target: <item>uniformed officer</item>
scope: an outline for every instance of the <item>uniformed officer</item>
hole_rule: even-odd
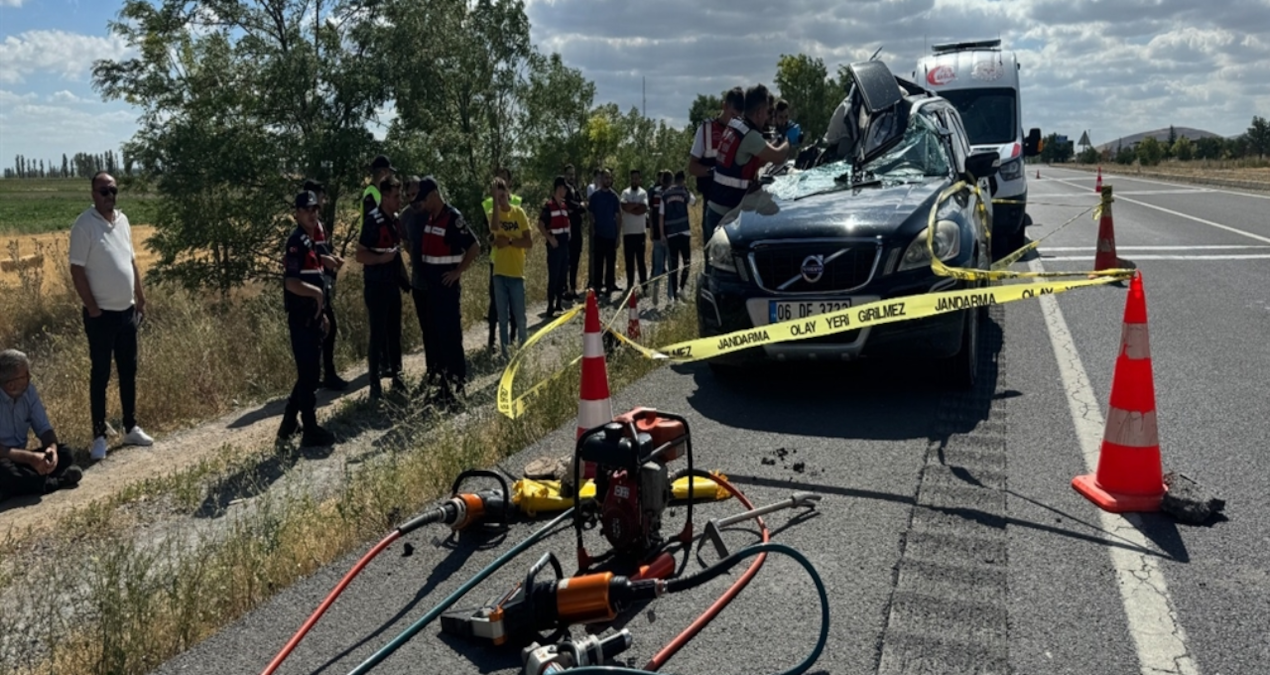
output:
[[[548,316],[558,311],[563,311],[563,304],[567,296],[567,275],[569,270],[571,230],[570,208],[567,202],[568,185],[565,175],[555,177],[552,196],[545,202],[539,215],[538,228],[547,244],[548,289],[547,298],[548,303],[547,312]]]
[[[401,339],[403,262],[401,256],[401,229],[396,215],[400,208],[401,182],[391,175],[377,186],[381,197],[380,205],[366,214],[357,246],[356,260],[364,265],[364,299],[367,307],[369,328],[368,362],[370,379],[370,398],[375,399],[382,397],[380,379],[385,371],[392,380],[393,390],[405,392],[406,387],[401,377],[402,370]]]
[[[454,402],[456,393],[461,395],[466,379],[466,365],[463,343],[460,302],[462,274],[468,270],[480,253],[480,246],[461,213],[443,199],[436,179],[429,176],[422,179],[416,198],[428,220],[420,241],[412,244],[418,247],[412,258],[423,265],[423,278],[427,288],[426,307],[429,338],[425,346],[429,380],[440,385],[440,399],[447,403]]]
[[[340,377],[336,368],[334,356],[335,342],[338,332],[338,324],[334,309],[334,299],[338,274],[344,263],[343,258],[336,253],[320,216],[326,205],[325,186],[316,180],[306,180],[302,190],[313,192],[317,197],[319,205],[319,217],[313,239],[318,246],[320,260],[323,265],[327,283],[328,301],[325,306],[325,314],[329,326],[323,344],[323,354],[324,376],[321,387],[335,391],[345,391],[350,384]]]
[[[371,181],[365,188],[362,195],[362,219],[359,224],[363,223],[370,212],[379,207],[381,199],[380,183],[389,177],[394,177],[398,171],[386,155],[380,154],[373,159],[370,167]],[[387,343],[378,346],[380,356],[379,362],[383,369],[379,374],[380,378],[392,376],[387,366],[390,362],[387,356]]]
[[[297,415],[303,424],[301,447],[324,446],[334,443],[334,435],[319,426],[316,419],[316,391],[321,377],[322,343],[329,326],[324,309],[329,300],[329,292],[318,245],[315,241],[319,203],[315,193],[302,190],[294,200],[296,228],[287,240],[284,257],[284,303],[287,313],[291,344],[297,371],[297,379],[290,396],[277,436],[280,441],[285,441],[295,434],[300,426]]]
[[[766,128],[772,97],[764,85],[759,84],[746,90],[744,116],[730,122],[721,139],[717,154],[717,161],[708,205],[705,212],[704,232],[711,234],[729,212],[738,207],[748,192],[759,188],[756,181],[758,170],[766,164],[783,162],[788,157],[789,143],[783,139],[775,145],[766,141],[761,130]]]

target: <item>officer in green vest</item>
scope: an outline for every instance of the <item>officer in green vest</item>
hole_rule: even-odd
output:
[[[395,175],[397,170],[386,155],[380,154],[373,159],[370,167],[372,178],[371,183],[363,190],[362,209],[362,218],[358,220],[359,234],[362,225],[374,210],[379,208],[381,200],[381,193],[378,186],[386,179]],[[380,357],[375,360],[381,367],[380,378],[392,377],[391,369],[386,366],[391,362],[387,357],[387,343],[380,346]],[[375,374],[370,374],[373,381]]]

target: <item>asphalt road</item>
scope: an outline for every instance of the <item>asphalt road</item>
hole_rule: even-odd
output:
[[[704,364],[662,369],[614,397],[615,411],[646,404],[688,416],[699,466],[725,471],[755,503],[772,502],[803,488],[825,496],[813,515],[781,512],[767,518],[775,539],[804,551],[821,573],[831,596],[830,641],[812,673],[1067,673],[1119,675],[1146,671],[1159,637],[1186,649],[1172,672],[1236,675],[1270,673],[1270,531],[1267,375],[1270,370],[1270,224],[1267,197],[1103,175],[1120,197],[1113,208],[1120,257],[1136,260],[1145,281],[1164,468],[1183,471],[1228,501],[1227,520],[1203,527],[1180,525],[1162,514],[1109,520],[1070,487],[1071,477],[1088,471],[1069,400],[1074,363],[1081,365],[1104,415],[1122,326],[1125,289],[1113,285],[1056,296],[1071,343],[1058,342],[1038,300],[993,308],[982,335],[981,386],[969,393],[946,392],[929,382],[929,368],[919,362],[763,370],[750,381],[718,382]],[[361,575],[278,672],[345,674],[499,554],[537,528],[541,521],[517,524],[504,534],[448,540],[441,531],[422,531],[389,549]],[[773,673],[795,665],[813,645],[819,615],[812,584],[797,565],[773,555],[750,587],[662,671],[684,673]],[[158,670],[162,673],[259,673],[362,551],[281,592],[274,600]],[[432,624],[381,664],[375,673],[518,673],[519,650],[451,638]],[[622,661],[639,667],[724,590],[738,571],[724,580],[638,608],[621,619],[636,641]],[[1042,179],[1031,181],[1032,238],[1040,238],[1096,202],[1090,174],[1042,167]],[[1098,225],[1086,215],[1043,241],[1039,264],[1049,270],[1090,269]],[[457,606],[480,605],[515,584],[538,555],[551,549],[572,572],[572,533],[564,530],[486,581]],[[1112,569],[1116,554],[1146,561],[1163,579],[1149,585],[1157,604],[1122,600],[1125,576]],[[533,457],[569,452],[573,423],[503,463],[514,474]],[[699,507],[696,524],[740,510],[730,501]],[[727,533],[734,547],[756,540],[754,526],[736,526]],[[709,546],[686,558],[689,572],[716,558]],[[679,531],[685,509],[674,508],[664,531]],[[1143,615],[1142,607],[1166,607],[1166,616]],[[1110,531],[1108,523],[1131,527],[1134,537]]]

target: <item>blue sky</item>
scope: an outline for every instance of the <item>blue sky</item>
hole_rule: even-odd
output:
[[[1173,125],[1200,128],[1227,136],[1244,132],[1254,114],[1270,117],[1270,0],[779,0],[737,0],[687,3],[680,0],[526,0],[534,40],[544,52],[556,51],[597,84],[597,102],[615,101],[624,109],[640,105],[646,79],[648,114],[682,125],[695,94],[753,82],[771,83],[780,54],[802,52],[823,58],[833,73],[838,64],[863,59],[882,46],[882,57],[896,72],[906,72],[934,42],[998,36],[1018,51],[1023,70],[1024,124],[1077,137],[1086,128],[1096,145],[1126,134]],[[16,154],[59,161],[62,153],[115,149],[135,131],[136,112],[123,102],[104,102],[91,88],[90,68],[94,59],[127,57],[128,46],[107,32],[121,4],[107,0],[0,0],[0,166],[11,166]]]

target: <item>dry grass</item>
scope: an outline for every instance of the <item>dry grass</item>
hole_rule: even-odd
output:
[[[1245,187],[1260,186],[1264,189],[1270,189],[1270,159],[1261,160],[1245,158],[1237,160],[1196,160],[1187,162],[1173,161],[1165,161],[1156,166],[1144,167],[1135,163],[1131,165],[1102,164],[1104,171],[1148,177],[1174,177],[1194,179],[1221,180],[1250,184]],[[1074,164],[1065,166],[1094,172],[1099,165],[1084,165]]]
[[[444,494],[456,472],[475,466],[488,466],[547,435],[575,415],[579,373],[575,367],[548,382],[525,416],[513,421],[492,413],[492,396],[478,404],[464,427],[446,426],[409,414],[386,453],[345,467],[343,483],[325,492],[306,489],[303,479],[289,489],[265,489],[222,528],[196,535],[155,539],[138,526],[145,520],[131,509],[142,501],[168,500],[176,512],[191,513],[214,488],[218,475],[247,475],[273,455],[270,451],[225,448],[218,456],[180,474],[153,479],[60,518],[54,534],[38,541],[20,540],[0,543],[0,673],[128,675],[146,673],[209,636],[297,580],[366,543],[367,533],[380,533]],[[161,430],[206,418],[233,405],[236,398],[275,394],[290,385],[293,374],[277,291],[267,290],[224,304],[180,290],[150,289],[151,317],[144,328],[138,410],[145,423]],[[68,271],[49,292],[43,278],[27,277],[0,293],[0,340],[17,339],[35,357],[34,373],[56,425],[73,439],[87,438],[87,354]],[[341,317],[341,358],[345,363],[359,359],[366,337],[358,271],[342,275],[336,304]],[[696,336],[695,306],[685,303],[655,328],[646,328],[647,344],[664,344]],[[659,367],[629,350],[618,350],[607,363],[614,391]],[[484,322],[487,299],[487,267],[479,266],[464,279],[464,322]],[[544,297],[544,255],[540,247],[530,252],[527,289],[531,302]],[[365,403],[345,403],[333,422],[354,424],[369,411]],[[528,364],[518,380],[520,392],[547,376],[540,365]],[[46,589],[73,589],[77,603]]]

